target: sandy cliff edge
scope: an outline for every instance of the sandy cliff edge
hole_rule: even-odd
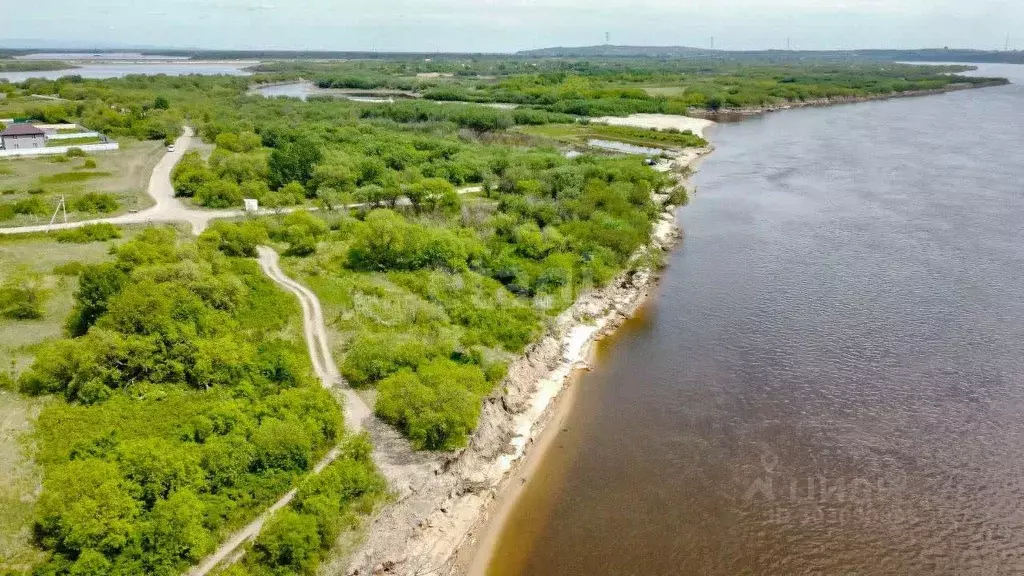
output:
[[[374,450],[383,473],[390,479],[399,478],[397,501],[387,505],[367,528],[366,538],[344,566],[328,565],[326,572],[353,575],[386,574],[416,576],[466,573],[481,534],[500,529],[500,521],[489,527],[496,497],[506,494],[502,507],[510,506],[507,493],[516,471],[542,454],[538,441],[551,422],[565,415],[559,412],[560,397],[578,369],[586,367],[596,341],[613,332],[641,306],[658,281],[656,270],[625,270],[606,286],[581,295],[575,303],[557,317],[548,333],[510,364],[507,379],[484,402],[478,427],[466,448],[456,453],[432,454],[402,454],[405,450],[383,449]],[[675,206],[667,204],[669,195],[656,195],[654,199],[662,205],[662,213],[653,228],[650,243],[638,251],[635,258],[650,250],[670,250],[682,236],[675,224]],[[654,167],[659,170],[683,173],[696,161],[713,150],[709,147],[684,151]],[[370,427],[374,443],[390,442],[392,448],[402,443],[387,426],[377,423]],[[681,176],[677,185],[689,185]]]

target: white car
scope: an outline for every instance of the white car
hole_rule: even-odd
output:
[[[172,144],[167,147],[167,151],[170,152],[174,152],[176,148],[175,149],[175,145]]]

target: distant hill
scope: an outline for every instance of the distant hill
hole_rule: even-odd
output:
[[[892,61],[927,62],[1005,63],[1024,64],[1024,51],[990,51],[966,49],[923,49],[905,50],[869,49],[842,51],[800,51],[778,50],[732,51],[679,46],[631,46],[601,45],[578,47],[555,47],[521,51],[512,55],[521,58],[633,58],[705,60],[773,63],[820,61]],[[67,44],[37,40],[0,40],[0,58],[16,57],[38,52],[84,53],[137,52],[150,56],[173,56],[197,59],[249,59],[272,60],[321,59],[459,59],[463,58],[486,59],[508,58],[509,54],[487,53],[412,53],[361,51],[226,50],[135,47],[85,47],[80,43]]]
[[[659,47],[655,46],[631,46],[599,45],[597,46],[575,47],[556,47],[521,51],[516,53],[517,56],[530,57],[568,57],[572,58],[599,57],[653,57],[657,58],[676,57],[690,57],[716,54],[718,51],[690,47],[674,46]]]
[[[678,46],[626,46],[602,45],[579,47],[558,47],[521,51],[515,54],[520,57],[535,58],[554,57],[559,58],[675,58],[775,62],[820,60],[837,61],[863,60],[882,61],[997,63],[1007,63],[1024,64],[1024,51],[988,51],[968,49],[925,49],[903,50],[873,49],[829,51],[762,50],[744,51],[715,50]]]

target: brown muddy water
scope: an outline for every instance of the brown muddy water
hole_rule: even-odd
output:
[[[985,575],[1024,574],[1024,86],[1017,85],[929,97],[785,112],[717,128],[710,134],[718,150],[701,165],[694,202],[679,213],[687,240],[670,258],[657,298],[600,350],[596,369],[582,379],[573,412],[508,520],[490,566],[490,575]],[[982,72],[1024,82],[1024,67],[984,66]]]

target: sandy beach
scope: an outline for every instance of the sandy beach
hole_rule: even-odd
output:
[[[592,122],[617,126],[627,126],[650,129],[665,130],[691,131],[695,134],[703,136],[706,129],[714,125],[713,121],[702,118],[665,114],[635,114],[625,117],[600,117],[591,120]]]

